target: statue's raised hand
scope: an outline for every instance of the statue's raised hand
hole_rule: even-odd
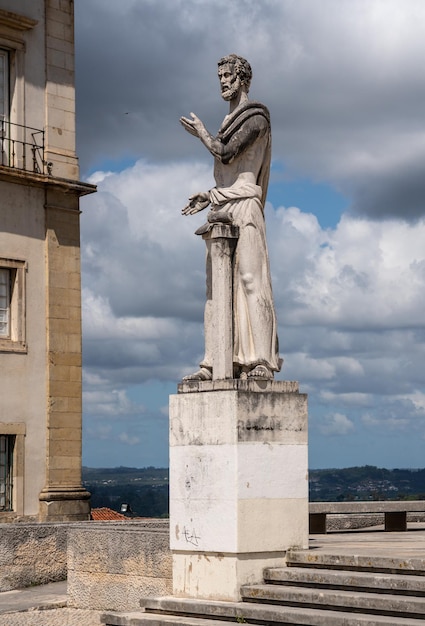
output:
[[[192,119],[181,116],[180,121],[185,129],[187,131],[191,134],[196,137],[200,137],[200,135],[205,129],[204,125],[200,119],[192,112],[190,114]]]
[[[189,202],[182,210],[182,215],[190,215],[195,214],[200,211],[204,210],[210,203],[209,192],[199,192],[189,197]]]

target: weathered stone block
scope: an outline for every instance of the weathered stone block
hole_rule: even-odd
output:
[[[170,397],[170,545],[173,552],[173,592],[177,595],[202,598],[215,596],[224,600],[238,600],[240,586],[246,582],[261,582],[263,568],[270,565],[283,564],[286,550],[293,547],[307,548],[308,544],[308,490],[307,397],[297,391],[285,391],[296,387],[279,383],[232,381],[212,381],[205,391],[182,393]],[[207,390],[219,383],[219,389]]]
[[[143,523],[135,522],[112,523],[106,522],[74,526],[70,533],[68,549],[68,605],[78,608],[87,608],[101,610],[138,610],[140,606],[140,598],[144,596],[155,596],[168,594],[172,592],[171,576],[172,568],[171,555],[168,543],[168,524],[159,524],[163,528],[153,529]]]
[[[41,584],[65,579],[67,570],[67,525],[55,524],[0,524],[0,591],[7,591],[21,588],[31,585]]]

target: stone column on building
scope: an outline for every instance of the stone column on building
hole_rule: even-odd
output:
[[[47,339],[47,402],[46,483],[40,494],[39,518],[43,521],[89,519],[90,511],[89,494],[82,486],[82,350],[81,313],[80,223],[79,196],[94,191],[95,187],[78,183],[79,171],[75,148],[75,94],[73,1],[69,0],[62,1],[59,6],[56,1],[47,0],[45,4],[46,101],[46,134],[45,159],[49,166],[52,184],[46,189],[45,214],[46,325]],[[55,185],[55,179],[59,179],[61,184]]]
[[[41,521],[64,521],[89,519],[90,512],[89,493],[82,486],[82,358],[80,236],[78,198],[71,196],[65,203],[62,195],[50,191],[45,209],[46,231],[45,249],[46,253],[46,300],[47,364],[47,408],[46,484],[39,497]]]

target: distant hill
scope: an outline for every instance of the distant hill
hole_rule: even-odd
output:
[[[91,500],[92,508],[108,507],[119,512],[122,504],[129,504],[134,515],[142,517],[168,517],[169,504],[168,487],[168,468],[158,468],[150,467],[138,469],[125,467],[107,468],[94,468],[82,467],[83,483],[92,495]]]
[[[394,469],[390,470],[367,465],[367,466],[337,469],[310,470],[309,483],[310,501],[394,500],[413,499],[425,499],[425,469]]]
[[[394,500],[413,499],[425,499],[425,469],[387,469],[369,466],[340,469],[309,470],[309,493],[310,501]],[[135,515],[145,517],[167,517],[169,508],[168,488],[169,476],[169,468],[130,468],[126,467],[106,468],[93,468],[83,467],[83,485],[92,493],[92,507],[108,507],[119,512],[122,504],[129,504]]]

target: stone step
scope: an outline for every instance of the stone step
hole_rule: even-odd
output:
[[[227,621],[205,618],[200,618],[184,616],[169,615],[140,612],[132,613],[118,613],[104,614],[101,622],[107,626],[168,626],[172,625],[191,626],[235,626],[235,620]]]
[[[353,570],[360,570],[378,572],[387,572],[418,575],[425,576],[425,559],[412,557],[396,557],[361,555],[324,553],[304,550],[294,550],[287,553],[287,563],[288,567],[296,566],[301,567]]]
[[[208,601],[174,598],[158,598],[145,601],[145,613],[121,614],[107,614],[101,620],[108,626],[166,626],[170,624],[180,624],[184,626],[217,626],[221,624],[249,623],[284,624],[312,626],[418,626],[423,620],[409,617],[374,615],[344,611],[327,610],[318,608],[285,606],[246,602],[228,602]]]
[[[251,585],[243,586],[241,590],[243,601],[266,602],[278,603],[287,606],[302,606],[336,610],[350,610],[367,614],[395,615],[418,618],[425,618],[425,598],[421,597],[374,593],[355,591],[327,589],[317,589],[285,585]]]
[[[385,573],[381,572],[348,571],[333,569],[298,567],[269,568],[264,571],[264,580],[273,584],[286,583],[293,585],[340,588],[355,590],[364,590],[385,593],[425,596],[425,581],[423,576]]]

